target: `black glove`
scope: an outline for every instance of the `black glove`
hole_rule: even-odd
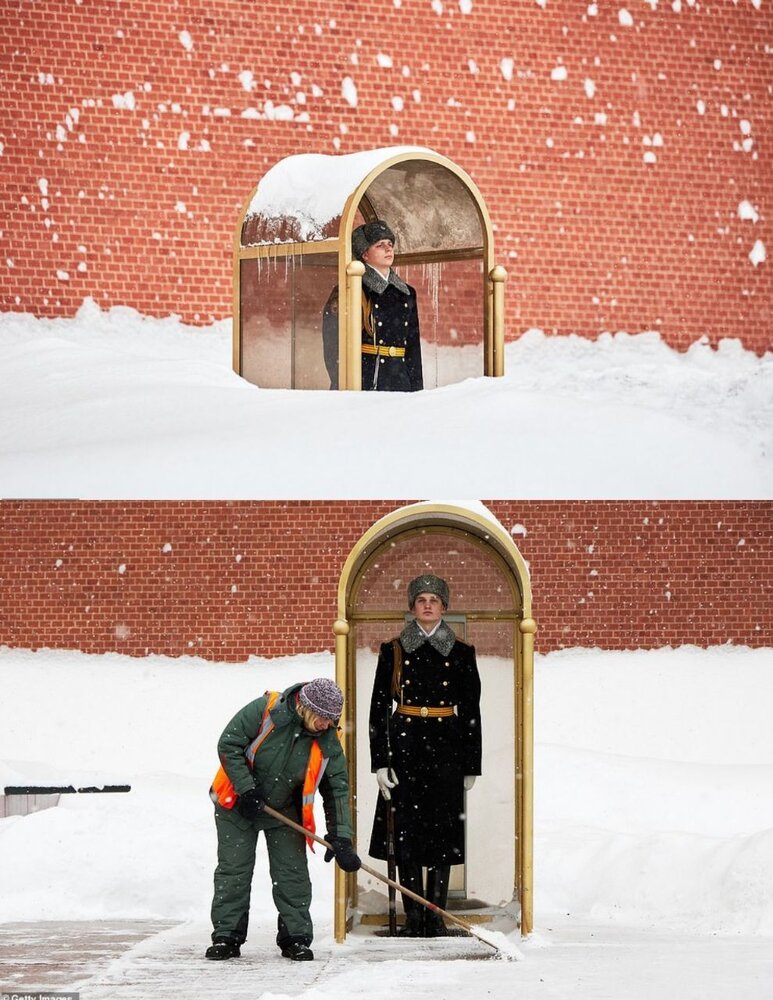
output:
[[[331,846],[326,851],[324,857],[325,862],[329,862],[334,858],[341,869],[347,872],[357,871],[361,866],[362,862],[354,850],[351,839],[334,836],[327,836],[326,838]]]
[[[250,821],[255,820],[262,811],[265,803],[260,790],[257,786],[238,796],[236,808],[242,817]]]

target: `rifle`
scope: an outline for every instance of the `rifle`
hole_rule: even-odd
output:
[[[386,824],[387,836],[386,840],[387,854],[388,888],[388,906],[389,936],[397,936],[396,891],[395,885],[396,881],[395,837],[394,822],[394,804],[391,799],[386,802]],[[392,755],[391,751],[389,706],[387,712],[387,747],[390,772]]]

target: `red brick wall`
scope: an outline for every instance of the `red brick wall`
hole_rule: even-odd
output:
[[[272,0],[124,0],[4,0],[0,17],[2,183],[0,217],[4,255],[0,307],[48,316],[72,315],[87,295],[104,307],[124,303],[152,316],[178,313],[187,321],[204,323],[231,313],[231,239],[243,201],[270,164],[288,154],[308,151],[336,153],[395,143],[426,144],[460,163],[481,187],[496,228],[498,259],[508,266],[508,336],[536,326],[553,333],[659,330],[669,343],[683,349],[698,338],[738,337],[758,353],[771,347],[773,288],[770,260],[753,267],[748,254],[758,239],[773,253],[771,167],[773,18],[770,2],[713,0],[649,3],[638,0],[592,4],[585,0],[454,0],[298,1]],[[345,76],[357,85],[356,108],[341,96]],[[737,207],[746,200],[756,209],[758,222],[740,220]],[[289,108],[293,121],[266,119],[270,107]],[[624,2],[633,18],[629,26],[618,19]],[[251,91],[239,79],[245,71],[255,75]],[[252,107],[263,119],[241,117]]]
[[[400,505],[394,502],[114,502],[6,501],[0,505],[0,645],[176,655],[195,654],[218,660],[241,660],[253,653],[267,657],[331,649],[339,574],[352,546],[374,521]],[[643,648],[689,643],[704,646],[729,642],[759,647],[773,643],[773,504],[765,502],[542,502],[490,501],[488,506],[514,538],[531,567],[539,652],[565,647]]]

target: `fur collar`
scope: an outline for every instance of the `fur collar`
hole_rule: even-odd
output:
[[[452,629],[443,620],[433,635],[427,638],[415,620],[412,620],[403,630],[400,635],[400,642],[407,653],[413,653],[422,645],[427,642],[443,656],[448,656],[456,641],[456,636]]]
[[[366,265],[366,269],[362,279],[363,286],[369,291],[380,296],[385,291],[390,284],[401,292],[406,295],[410,294],[410,288],[396,273],[391,267],[387,280],[375,269]]]

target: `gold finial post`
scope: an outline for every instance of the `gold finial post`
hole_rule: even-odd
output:
[[[361,359],[362,341],[362,277],[365,272],[365,266],[360,260],[353,260],[346,266],[347,282],[347,317],[348,333],[346,349],[341,355],[346,357],[345,374],[345,383],[339,382],[342,386],[351,390],[362,390],[362,363]]]
[[[523,678],[522,711],[523,715],[522,780],[521,854],[523,861],[523,869],[521,893],[521,932],[524,937],[532,932],[533,924],[533,777],[534,765],[533,744],[534,740],[533,717],[533,670],[534,636],[537,630],[537,622],[531,618],[524,618],[518,626],[522,636],[523,662]]]
[[[504,317],[505,295],[505,283],[508,277],[506,269],[500,265],[496,265],[490,272],[489,276],[493,287],[493,365],[492,376],[499,377],[504,375],[504,334],[505,324]]]
[[[349,712],[346,669],[348,650],[347,650],[350,627],[346,620],[338,619],[334,622],[333,631],[335,638],[335,678],[338,685],[345,694],[344,709],[340,722],[343,735],[344,748],[347,753],[351,751],[349,733]],[[346,916],[347,906],[346,873],[334,864],[335,873],[334,894],[334,936],[337,943],[342,943],[346,936]]]

